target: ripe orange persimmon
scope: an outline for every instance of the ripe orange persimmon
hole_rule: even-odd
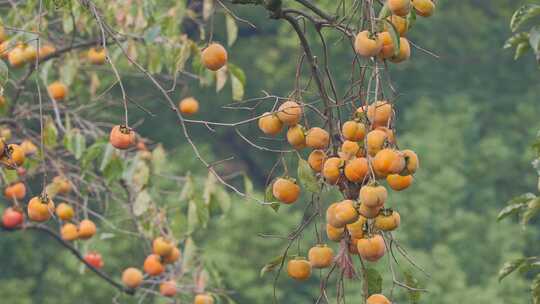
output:
[[[20,46],[15,46],[8,54],[8,60],[10,64],[12,67],[17,68],[22,66],[26,63],[23,48]]]
[[[187,115],[192,115],[198,112],[199,108],[199,103],[195,98],[191,97],[186,97],[179,102],[178,107],[181,113]]]
[[[326,230],[327,236],[329,240],[337,242],[341,240],[344,236],[344,228],[337,228],[329,224],[326,224]]]
[[[339,228],[343,228],[345,225],[339,221],[337,219],[335,216],[336,209],[339,203],[340,202],[335,202],[337,203],[333,203],[327,208],[326,213],[326,219],[327,223],[331,225],[333,227]]]
[[[152,245],[152,247],[153,253],[163,257],[163,256],[167,256],[171,254],[173,250],[174,247],[172,243],[162,237],[157,237],[159,238],[154,239]]]
[[[42,59],[52,54],[57,51],[56,50],[55,47],[49,44],[45,44],[41,46],[38,52],[40,59]]]
[[[385,127],[380,127],[382,126],[378,127],[375,129],[385,132],[386,135],[386,139],[388,143],[392,143],[394,144],[396,143],[395,134],[394,136],[394,132],[392,129]]]
[[[360,141],[364,139],[366,132],[366,128],[364,124],[360,122],[357,122],[352,120],[344,123],[342,127],[342,132],[343,136],[346,140],[355,141]]]
[[[372,294],[367,300],[367,304],[392,304],[384,295],[380,294]]]
[[[60,219],[64,221],[68,221],[72,219],[74,215],[74,210],[71,206],[66,203],[61,203],[57,206],[56,210],[56,214]]]
[[[359,207],[358,211],[360,215],[366,218],[371,219],[375,218],[379,214],[381,209],[382,209],[382,206],[370,207],[366,206],[366,204],[365,203],[361,203]]]
[[[143,280],[143,275],[141,271],[139,269],[130,267],[130,268],[125,269],[122,274],[122,281],[127,287],[132,288],[136,288],[140,286]]]
[[[104,265],[104,263],[101,254],[100,254],[96,252],[90,252],[84,256],[84,261],[86,262],[93,267],[99,269],[103,267]]]
[[[176,295],[177,291],[177,286],[176,281],[172,280],[167,280],[169,281],[162,282],[160,285],[160,294],[163,296],[168,297],[172,297]]]
[[[15,167],[23,166],[22,165],[26,159],[24,151],[19,145],[15,144],[10,144],[7,149],[7,153],[5,154],[0,158],[0,162],[5,165],[7,169],[15,169]]]
[[[392,105],[387,101],[377,101],[372,104],[368,106],[367,112],[367,116],[371,123],[373,124],[374,128],[381,127],[386,127],[393,115],[393,109]]]
[[[100,47],[98,48],[90,48],[87,53],[87,57],[90,63],[97,65],[101,65],[105,63],[106,59],[106,52],[104,48]]]
[[[23,50],[23,55],[25,62],[27,62],[31,63],[35,61],[37,57],[37,50],[35,46],[31,44],[29,44],[24,47]]]
[[[13,200],[22,200],[26,195],[26,188],[25,184],[21,182],[17,182],[6,187],[4,193],[4,197],[5,195],[6,199]]]
[[[296,149],[299,150],[305,147],[306,145],[306,139],[304,129],[301,125],[298,124],[289,128],[287,132],[287,139],[288,143]]]
[[[115,148],[120,149],[127,149],[135,144],[136,138],[135,133],[132,129],[127,127],[123,125],[116,125],[111,130],[109,138],[110,142]]]
[[[28,215],[30,220],[38,222],[44,222],[48,220],[55,211],[55,207],[54,203],[51,199],[44,195],[38,196],[32,198],[29,202],[27,208]]]
[[[27,139],[21,142],[20,146],[23,150],[26,156],[35,154],[38,150],[37,146],[31,141]]]
[[[280,133],[283,127],[283,124],[279,118],[275,114],[268,112],[266,112],[259,118],[258,123],[259,129],[265,134],[274,136]]]
[[[361,56],[365,57],[369,57],[376,56],[380,51],[382,47],[382,42],[379,38],[377,34],[373,35],[368,31],[362,31],[357,34],[355,39],[354,46],[356,53]]]
[[[346,165],[344,171],[345,176],[349,181],[354,182],[362,182],[365,178],[369,172],[369,167],[368,162],[366,158],[356,158],[349,161]]]
[[[66,194],[70,192],[71,192],[72,188],[71,182],[64,176],[55,176],[52,181],[54,185],[55,184],[56,185],[58,193],[62,194]]]
[[[163,256],[163,263],[167,264],[171,264],[176,262],[180,259],[181,255],[181,254],[180,250],[176,247],[174,247],[171,252],[171,253],[165,256]]]
[[[334,253],[331,247],[321,244],[313,247],[309,250],[308,254],[308,258],[310,262],[312,267],[320,269],[329,267],[333,263]]]
[[[79,232],[79,238],[84,239],[88,239],[95,235],[96,231],[96,226],[94,222],[88,219],[83,219],[79,224],[79,228],[78,226]]]
[[[411,6],[411,0],[388,0],[387,3],[388,7],[393,14],[400,16],[405,16],[409,13]]]
[[[401,191],[409,187],[412,183],[414,179],[412,175],[407,175],[403,176],[398,174],[390,174],[392,175],[388,175],[386,179],[388,184],[390,188],[397,191]]]
[[[347,140],[346,140],[342,143],[341,147],[341,151],[343,154],[342,158],[343,157],[349,159],[354,156],[355,156],[359,153],[360,149],[360,147],[358,143],[353,141]]]
[[[326,156],[325,152],[322,150],[313,150],[310,154],[307,161],[312,169],[316,172],[321,172],[323,167]]]
[[[412,0],[412,3],[417,14],[424,17],[428,17],[432,15],[435,9],[435,3],[431,0]]]
[[[391,15],[386,19],[393,24],[400,36],[404,36],[407,33],[409,25],[407,19],[400,16],[395,15]],[[388,26],[385,22],[384,27],[385,31],[389,31]]]
[[[281,121],[285,124],[291,126],[298,124],[301,118],[303,113],[303,109],[301,105],[294,101],[289,100],[280,105],[276,114]]]
[[[400,37],[400,49],[398,55],[397,55],[393,57],[389,60],[395,63],[399,63],[405,61],[409,59],[411,55],[410,43],[409,43],[408,39],[404,38],[405,37]]]
[[[55,81],[48,86],[48,92],[50,96],[50,97],[56,101],[61,101],[65,99],[68,94],[68,89],[66,85],[59,81]]]
[[[211,295],[207,294],[199,294],[195,296],[194,303],[192,304],[214,304],[214,299]]]
[[[160,256],[155,254],[150,254],[145,260],[143,266],[144,272],[151,276],[157,276],[161,274],[165,271],[165,268],[161,261]]]
[[[228,59],[228,55],[226,50],[221,44],[217,43],[212,43],[202,51],[201,56],[202,64],[208,69],[213,71],[217,71],[227,63]]]
[[[9,229],[13,229],[17,227],[22,224],[24,220],[24,216],[22,212],[17,208],[8,207],[3,211],[2,216],[2,226],[5,228]]]
[[[368,261],[375,262],[384,256],[386,249],[383,237],[377,234],[370,237],[359,239],[357,245],[358,251],[360,256],[364,259]]]
[[[391,149],[383,149],[378,152],[375,156],[372,161],[372,165],[374,170],[377,175],[381,177],[385,177],[390,174],[396,174],[402,172],[406,165],[405,160],[402,154],[395,150]]]
[[[336,157],[332,157],[327,159],[324,163],[322,171],[322,175],[323,175],[327,183],[331,184],[335,184],[338,182],[340,175],[340,170],[343,165],[343,160],[340,158]]]
[[[381,32],[379,35],[380,40],[382,41],[382,46],[381,51],[378,56],[382,59],[388,59],[394,56],[394,46],[393,42],[392,37],[389,32],[385,31],[386,32]]]
[[[338,227],[343,227],[349,224],[356,222],[358,219],[359,215],[355,207],[355,202],[351,200],[344,200],[336,205],[334,208],[334,217],[336,225],[333,226]]]
[[[413,174],[416,172],[419,167],[419,159],[417,155],[414,151],[410,150],[403,150],[402,152],[404,156],[406,164],[405,173],[408,174]]]
[[[295,202],[298,198],[300,194],[300,187],[296,183],[296,182],[290,179],[284,178],[278,178],[273,184],[272,188],[272,192],[275,198],[281,202],[287,204],[291,204]]]
[[[370,156],[374,156],[384,147],[385,143],[387,140],[387,135],[385,131],[378,129],[374,129],[376,130],[370,131],[367,135],[366,141],[367,147],[367,152]]]
[[[387,198],[388,194],[386,188],[382,186],[370,185],[364,185],[360,190],[359,194],[359,198],[360,202],[371,208],[383,206]]]
[[[294,279],[300,281],[304,281],[308,279],[310,277],[312,269],[310,262],[300,257],[293,260],[290,260],[287,265],[287,271],[289,276]]]
[[[359,215],[358,220],[350,224],[346,225],[346,229],[348,230],[351,237],[355,239],[359,239],[363,237],[364,235],[364,226],[367,222],[367,218],[363,216]]]
[[[77,226],[71,223],[67,223],[62,226],[60,233],[63,240],[68,241],[73,241],[78,239],[79,238],[79,234]]]
[[[378,229],[384,231],[392,231],[398,228],[400,224],[400,214],[396,211],[394,211],[390,209],[385,209],[380,212],[380,213],[375,219],[375,221],[374,226]]]
[[[330,137],[329,133],[325,130],[321,128],[317,127],[312,127],[314,128],[309,129],[306,134],[306,146],[313,149],[323,149],[327,147],[329,145]]]

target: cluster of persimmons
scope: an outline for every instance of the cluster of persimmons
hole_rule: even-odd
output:
[[[345,242],[351,255],[358,255],[365,261],[376,262],[384,256],[387,250],[383,233],[393,231],[400,226],[400,214],[391,208],[387,208],[388,188],[397,191],[406,190],[413,182],[413,176],[419,166],[418,156],[411,150],[399,150],[393,128],[395,117],[395,110],[392,103],[386,100],[377,100],[359,107],[347,121],[339,122],[340,134],[333,134],[320,127],[305,128],[300,123],[304,115],[304,106],[294,100],[290,99],[281,104],[275,112],[264,113],[259,119],[258,124],[261,131],[268,135],[275,136],[281,133],[283,128],[287,126],[286,139],[293,148],[300,150],[307,148],[311,149],[308,159],[309,165],[321,182],[329,186],[339,187],[346,199],[342,201],[331,203],[326,210],[326,234],[330,241]],[[386,4],[391,13],[386,20],[384,31],[377,33],[362,31],[357,34],[354,45],[356,52],[359,56],[375,60],[387,60],[398,63],[410,58],[410,45],[405,35],[409,27],[406,17],[412,9],[417,14],[426,17],[432,15],[435,5],[431,0],[388,0]],[[296,257],[288,261],[287,268],[288,274],[291,278],[301,281],[308,280],[313,269],[329,268],[336,261],[333,249],[325,244],[317,244],[308,251],[308,258]],[[302,190],[295,179],[285,176],[273,180],[272,193],[276,199],[285,204],[294,204],[298,199]],[[375,294],[368,297],[367,304],[387,304],[391,302],[382,294]],[[399,37],[399,49],[395,51],[392,36],[387,29],[391,23]]]

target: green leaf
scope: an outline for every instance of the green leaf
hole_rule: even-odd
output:
[[[187,214],[188,223],[187,234],[190,235],[194,232],[199,225],[199,218],[197,212],[197,205],[194,200],[190,200],[188,206],[188,216]]]
[[[49,60],[44,63],[45,64],[40,64],[40,76],[43,83],[48,83],[48,77],[49,71],[52,65],[54,60]]]
[[[229,72],[233,75],[240,81],[243,86],[246,86],[246,76],[243,70],[239,67],[231,63],[228,63],[227,65]]]
[[[511,30],[514,32],[522,25],[529,20],[535,17],[540,15],[540,5],[536,4],[528,4],[519,8],[513,15],[511,19],[510,26]]]
[[[277,268],[283,263],[286,256],[282,255],[281,255],[274,258],[269,262],[262,267],[260,271],[260,276],[263,277],[266,273],[274,271]]]
[[[16,170],[10,170],[2,169],[3,173],[2,175],[4,178],[5,183],[8,184],[15,182],[19,180],[19,177]]]
[[[216,77],[216,92],[218,92],[222,90],[226,83],[228,78],[228,74],[226,69],[220,69],[215,73]]]
[[[497,221],[499,221],[513,214],[517,214],[518,213],[528,205],[525,203],[521,203],[519,204],[514,204],[507,206],[500,211],[497,217]]]
[[[151,163],[152,165],[152,169],[155,174],[159,174],[163,172],[166,166],[166,154],[165,150],[161,144],[158,144],[154,149],[152,152],[152,159]]]
[[[99,170],[103,172],[113,158],[113,157],[115,154],[115,149],[109,142],[105,147],[105,148],[102,159],[100,165]]]
[[[376,269],[372,268],[367,268],[365,274],[367,278],[368,286],[368,295],[376,294],[381,293],[382,289],[382,277],[378,271]]]
[[[536,55],[540,54],[540,25],[538,25],[533,27],[532,27],[530,31],[529,32],[529,42],[535,54]]]
[[[185,64],[189,58],[191,54],[191,41],[187,40],[181,45],[176,60],[176,70],[179,71],[183,71],[185,66]]]
[[[400,36],[398,32],[393,23],[388,20],[389,19],[384,19],[384,21],[387,25],[387,28],[392,40],[393,48],[393,56],[395,56],[399,55],[400,49]]]
[[[86,139],[79,129],[68,129],[64,137],[64,146],[67,150],[71,152],[77,160],[81,159],[81,158],[86,147]]]
[[[191,237],[188,237],[185,242],[182,257],[183,257],[182,266],[183,271],[187,273],[188,272],[195,266],[195,262],[197,255],[197,247]]]
[[[248,196],[252,196],[253,194],[254,188],[253,183],[249,177],[248,178],[247,174],[244,174],[244,190],[246,195]]]
[[[227,66],[228,70],[230,74],[233,100],[237,101],[241,101],[243,99],[244,93],[244,89],[246,85],[246,78],[245,74],[242,69],[233,64],[229,63]]]
[[[276,212],[278,212],[279,209],[281,204],[276,201],[278,200],[274,197],[273,192],[273,185],[274,184],[270,183],[265,190],[265,202],[270,203],[268,206],[269,206]]]
[[[527,43],[529,40],[529,33],[525,32],[520,32],[522,33],[517,33],[510,37],[505,43],[503,47],[505,49],[518,47],[517,46],[522,43]]]
[[[525,258],[520,258],[515,260],[508,262],[507,261],[499,271],[498,276],[499,283],[501,281],[507,276],[513,272],[521,266],[526,260]]]
[[[135,190],[139,191],[147,186],[149,182],[150,173],[150,169],[146,163],[137,158],[136,157],[132,175],[130,180],[132,185],[134,186]]]
[[[133,214],[136,216],[140,216],[144,214],[148,209],[150,205],[151,199],[150,194],[145,189],[137,194],[136,198],[133,204]]]
[[[65,34],[68,34],[72,32],[74,28],[74,21],[71,17],[69,10],[64,10],[64,12],[62,20],[62,27]]]
[[[525,227],[531,219],[540,213],[540,198],[535,198],[527,203],[527,209],[523,212],[521,220],[522,225],[524,229]]]
[[[318,184],[317,179],[313,173],[313,171],[306,160],[299,158],[298,164],[297,175],[300,183],[302,187],[311,192],[316,193],[320,192],[320,188]]]
[[[232,46],[235,42],[238,36],[238,27],[236,21],[233,16],[232,16],[228,13],[225,14],[226,18],[226,23],[227,37],[228,47]]]
[[[413,27],[416,22],[417,18],[417,15],[415,9],[411,9],[406,17],[407,22],[407,26],[409,30]]]
[[[155,41],[159,36],[161,31],[161,29],[160,25],[155,25],[144,31],[143,37],[146,43],[151,43]]]
[[[45,121],[44,128],[43,132],[44,136],[43,138],[45,146],[49,148],[55,148],[58,143],[58,131],[54,122],[50,117],[47,117]]]
[[[517,45],[515,53],[514,60],[517,60],[531,49],[530,43],[528,42],[524,42]]]
[[[107,184],[111,184],[115,182],[121,178],[123,172],[124,166],[122,159],[116,156],[111,159],[111,160],[107,165],[103,172],[104,177],[105,177]]]
[[[410,271],[408,270],[403,272],[404,278],[404,283],[408,286],[414,288],[420,288],[420,285],[418,281],[413,275],[414,274]],[[421,295],[421,291],[406,290],[408,291],[409,301],[411,304],[415,304],[419,303]]]
[[[533,280],[531,286],[531,295],[533,300],[533,304],[540,304],[540,274],[537,274],[535,278]]]
[[[211,199],[216,187],[216,178],[213,173],[209,172],[206,179],[203,191],[203,200],[205,205],[210,205]]]
[[[0,86],[3,86],[8,80],[9,75],[9,71],[8,67],[4,61],[2,60],[0,60]]]
[[[392,14],[387,4],[385,3],[381,9],[379,13],[378,18],[379,20],[384,19],[388,17]]]
[[[103,151],[104,150],[107,143],[103,140],[98,140],[93,144],[84,152],[82,157],[81,160],[81,166],[83,170],[88,168],[89,165],[101,155],[102,155]]]
[[[223,214],[226,214],[230,209],[232,201],[230,196],[228,192],[222,187],[218,187],[215,192],[214,195],[220,207]]]

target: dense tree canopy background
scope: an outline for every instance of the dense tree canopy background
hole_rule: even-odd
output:
[[[421,157],[422,164],[415,186],[393,199],[400,205],[404,228],[396,235],[431,277],[412,271],[422,286],[430,290],[422,296],[420,303],[520,304],[529,302],[528,285],[524,278],[515,275],[499,284],[496,274],[505,260],[540,250],[538,224],[533,224],[525,231],[513,222],[496,223],[496,215],[505,202],[516,194],[536,186],[536,174],[529,165],[532,153],[528,146],[540,126],[539,117],[540,74],[534,60],[526,58],[514,63],[511,52],[501,49],[510,32],[507,21],[519,4],[511,0],[482,1],[478,0],[446,1],[439,1],[436,13],[429,22],[417,22],[409,39],[438,54],[439,59],[413,48],[414,60],[392,68],[395,82],[402,95],[397,102],[399,117],[398,132],[404,145],[413,147]],[[277,240],[258,237],[259,233],[284,234],[302,217],[301,206],[276,212],[233,195],[232,205],[228,215],[210,225],[210,232],[198,245],[204,248],[204,259],[213,265],[237,303],[271,303],[272,275],[260,276],[259,269],[275,256],[283,244]],[[78,261],[53,242],[44,242],[41,234],[24,235],[13,233],[0,236],[0,299],[6,303],[108,303],[116,291],[80,268]],[[240,24],[239,40],[229,52],[232,61],[243,68],[247,76],[246,97],[260,97],[263,89],[273,94],[288,95],[296,66],[297,38],[286,24],[269,19],[261,7],[236,7],[238,15],[255,23],[257,30]],[[164,144],[170,150],[169,159],[180,171],[207,174],[195,159],[178,131],[173,113],[159,102],[159,94],[147,89],[142,79],[132,78],[127,84],[128,90],[148,96],[146,105],[157,117],[151,117],[142,112],[132,114],[146,120],[138,132]],[[250,173],[257,190],[263,189],[265,177],[275,155],[240,146],[238,137],[226,130],[218,130],[216,135],[201,127],[193,136],[207,154],[222,158],[235,154],[237,168]],[[209,120],[234,120],[235,112],[221,111],[220,107],[231,102],[229,92],[216,94],[213,88],[199,88],[195,82],[190,92],[201,101],[202,115]],[[133,260],[142,258],[126,239],[97,244],[106,262],[106,268],[125,268]],[[319,286],[316,280],[302,285],[283,280],[278,283],[278,296],[282,303],[309,303],[314,295],[308,291]],[[339,71],[348,69],[351,53],[336,41],[330,41],[335,64],[332,68],[338,84],[347,82],[346,76],[339,78]],[[346,286],[352,295],[360,289],[353,281]],[[218,29],[216,40],[226,41],[225,34]],[[122,303],[130,303],[129,297],[122,297]],[[247,133],[256,131],[246,128]]]

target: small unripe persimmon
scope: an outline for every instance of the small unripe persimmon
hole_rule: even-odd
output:
[[[199,108],[199,103],[195,98],[191,97],[186,97],[180,101],[178,106],[181,113],[187,115],[192,115],[198,112]]]
[[[396,191],[401,191],[408,188],[412,183],[414,179],[412,175],[407,175],[403,176],[398,174],[390,174],[392,175],[388,175],[386,179],[389,186],[391,188]]]
[[[329,267],[333,263],[334,254],[333,249],[325,245],[320,244],[311,248],[308,253],[308,258],[310,262],[312,267],[320,269]]]
[[[5,198],[11,200],[22,200],[26,195],[26,188],[25,184],[21,182],[17,182],[6,187],[4,193]]]
[[[424,17],[430,17],[433,13],[435,9],[435,3],[431,0],[412,0],[412,3],[417,14]]]
[[[333,226],[329,224],[326,224],[326,231],[328,239],[335,242],[339,242],[344,236],[344,228],[338,228]]]
[[[414,151],[410,150],[403,150],[402,152],[404,156],[406,164],[405,173],[406,174],[414,174],[417,170],[419,167],[419,159],[417,155]]]
[[[399,63],[405,61],[409,59],[411,55],[410,43],[409,42],[406,38],[402,37],[400,39],[400,49],[398,55],[397,55],[393,57],[389,60],[395,63]]]
[[[349,224],[353,223],[358,220],[359,215],[355,207],[355,202],[351,200],[344,200],[336,205],[334,212],[334,217],[338,224],[334,227],[343,227]]]
[[[365,57],[369,57],[376,56],[380,51],[382,47],[382,43],[376,33],[373,38],[369,37],[372,35],[367,31],[362,31],[356,35],[354,46],[356,53],[361,56]]]
[[[13,229],[19,226],[23,223],[24,219],[24,216],[22,212],[17,209],[9,207],[3,211],[2,218],[2,226],[5,228],[9,229]]]
[[[362,203],[361,203],[359,208],[358,209],[359,215],[369,219],[372,219],[379,215],[380,211],[382,208],[382,206],[370,207],[366,206],[366,204]]]
[[[313,150],[310,154],[307,161],[312,169],[316,172],[321,172],[323,167],[326,156],[325,152],[322,150]]]
[[[274,136],[280,133],[283,127],[283,124],[276,115],[269,112],[266,112],[259,118],[258,123],[259,129],[265,134]]]
[[[375,128],[380,127],[386,127],[393,115],[393,109],[392,104],[386,101],[376,101],[376,102],[368,106],[367,115],[368,118]]]
[[[93,221],[92,221],[88,219],[83,219],[79,224],[79,228],[78,226],[79,232],[79,238],[84,239],[88,239],[95,235],[96,231],[96,226]]]
[[[167,264],[171,264],[176,262],[180,259],[181,255],[181,254],[180,250],[176,247],[175,246],[169,255],[163,256],[163,263]]]
[[[301,105],[294,101],[289,100],[280,105],[276,114],[281,121],[285,124],[289,126],[293,126],[299,123],[303,113],[303,109]]]
[[[165,271],[165,268],[161,261],[160,256],[155,254],[150,254],[145,260],[143,266],[144,272],[151,276],[157,276],[161,274]]]
[[[143,280],[143,275],[141,271],[139,269],[131,267],[124,270],[122,274],[122,281],[127,287],[132,288],[136,288],[140,286]]]
[[[365,136],[366,132],[366,128],[364,124],[359,122],[353,121],[352,120],[344,123],[342,127],[342,132],[343,136],[346,140],[355,141],[355,142],[363,140]]]
[[[294,279],[300,281],[304,281],[308,279],[310,277],[312,268],[310,262],[302,258],[296,258],[298,259],[291,260],[288,262],[287,267],[287,271],[289,276]]]
[[[27,209],[29,219],[33,221],[40,222],[44,222],[50,219],[51,215],[55,210],[55,206],[53,201],[49,198],[45,196],[36,196],[31,199],[28,204]]]
[[[325,160],[322,171],[322,173],[327,183],[332,184],[336,184],[338,181],[341,173],[340,170],[343,164],[343,160],[337,157],[332,157]]]
[[[307,131],[306,138],[306,146],[313,149],[322,149],[326,148],[329,144],[330,137],[329,133],[325,130],[321,128],[317,127],[313,127]]]
[[[79,235],[77,226],[71,223],[67,223],[62,226],[60,233],[63,240],[68,241],[73,241],[78,239]]]
[[[211,295],[207,294],[199,294],[195,296],[194,303],[192,304],[214,304],[214,299]]]
[[[359,239],[357,245],[358,251],[360,256],[364,259],[371,262],[376,262],[385,255],[386,249],[383,237],[377,234],[370,237]]]
[[[372,294],[367,300],[367,304],[391,304],[393,303],[384,296],[385,295],[379,294]]]
[[[382,186],[368,185],[364,185],[360,190],[359,194],[359,198],[360,202],[364,203],[366,206],[371,208],[383,206],[387,198],[388,194],[386,188]]]
[[[354,183],[362,182],[369,173],[369,167],[368,162],[366,158],[356,158],[349,161],[346,165],[344,171],[345,177],[351,182],[356,182]]]
[[[8,60],[11,66],[15,68],[21,67],[22,66],[26,63],[23,48],[19,46],[15,46],[8,54]]]
[[[68,221],[72,219],[74,215],[74,210],[71,206],[66,203],[61,203],[57,206],[56,210],[56,214],[60,219],[64,221]]]
[[[383,131],[378,129],[374,129],[376,130],[370,131],[367,135],[366,141],[367,147],[367,153],[371,156],[375,156],[384,146],[387,139],[387,134]]]
[[[175,281],[173,280],[169,280],[160,284],[160,294],[163,296],[168,297],[172,297],[176,295],[177,291],[177,285]]]
[[[123,125],[117,125],[112,128],[110,133],[109,140],[111,145],[118,149],[127,149],[135,144],[136,140],[135,132],[130,128]]]
[[[347,225],[346,228],[353,239],[361,239],[364,235],[364,226],[367,222],[367,218],[363,216],[359,215],[358,220],[353,223]]]
[[[226,64],[228,60],[228,55],[226,50],[221,44],[217,43],[212,43],[201,52],[201,56],[202,64],[208,69],[214,71],[218,70]]]
[[[97,65],[101,65],[105,63],[106,59],[106,52],[104,48],[98,47],[100,48],[90,48],[87,53],[87,56],[90,63]]]
[[[411,6],[411,0],[388,0],[387,3],[388,7],[393,14],[397,15],[402,17],[407,15],[409,13]]]
[[[291,204],[295,202],[298,198],[300,194],[300,187],[293,181],[289,179],[283,178],[278,178],[273,184],[272,188],[272,192],[275,198],[281,202],[287,204]]]
[[[300,125],[296,125],[291,127],[290,127],[287,132],[287,139],[288,143],[296,149],[298,150],[304,148],[306,145],[306,138],[305,136],[303,127]]]
[[[375,218],[374,226],[378,229],[384,231],[392,231],[398,228],[400,224],[400,214],[396,211],[386,209],[381,211],[379,215]]]
[[[168,255],[172,253],[174,247],[172,243],[166,240],[162,237],[157,237],[159,238],[154,239],[152,245],[152,247],[153,253],[163,257]]]
[[[68,94],[68,89],[66,85],[59,81],[55,81],[48,86],[48,92],[51,98],[56,101],[61,101],[65,99]]]
[[[392,23],[395,28],[400,36],[403,36],[407,33],[409,25],[407,19],[400,16],[394,15],[392,15],[387,18],[388,21]],[[384,25],[385,32],[389,30],[386,22]]]

